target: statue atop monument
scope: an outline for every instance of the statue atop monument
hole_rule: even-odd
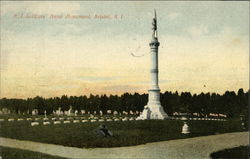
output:
[[[153,26],[152,28],[153,32],[152,38],[153,36],[153,38],[157,38],[157,22],[156,13],[156,9],[155,12],[152,24]]]

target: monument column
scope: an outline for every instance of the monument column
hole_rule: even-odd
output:
[[[164,111],[162,105],[161,107],[160,98],[160,89],[158,83],[158,72],[159,74],[158,65],[158,48],[160,44],[158,41],[157,28],[157,23],[156,14],[156,10],[155,13],[152,24],[153,26],[152,31],[153,29],[152,39],[150,43],[149,44],[150,48],[151,60],[151,67],[150,71],[151,77],[151,85],[149,90],[148,91],[148,102],[144,109],[142,113],[138,118],[139,119],[164,119],[168,117],[168,116]]]

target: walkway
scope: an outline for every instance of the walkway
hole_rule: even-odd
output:
[[[126,147],[110,148],[98,148],[90,149],[80,148],[68,147],[57,145],[41,143],[4,138],[0,137],[0,146],[24,149],[43,153],[51,155],[64,157],[68,158],[91,159],[121,159],[125,158],[142,159],[167,159],[165,158],[174,159],[204,159],[209,158],[209,154],[215,151],[222,150],[222,149],[236,147],[242,145],[249,145],[249,132],[238,132],[236,133],[229,133],[217,135],[199,137],[166,141],[151,143],[135,146]]]

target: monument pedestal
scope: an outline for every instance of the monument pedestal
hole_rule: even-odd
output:
[[[146,105],[144,108],[144,109],[142,113],[137,119],[141,120],[154,119],[167,119],[168,117],[168,116],[164,111],[162,107],[163,106],[150,106]]]
[[[144,108],[142,114],[137,118],[142,120],[151,119],[164,119],[168,118],[168,116],[165,112],[162,106],[161,107],[160,98],[160,89],[156,88],[157,89],[150,89],[149,92],[149,99],[148,103]]]

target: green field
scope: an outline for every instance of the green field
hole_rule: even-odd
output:
[[[162,141],[174,139],[178,139],[199,136],[211,135],[221,133],[243,131],[240,121],[187,121],[190,128],[191,133],[186,135],[180,133],[183,125],[183,121],[177,120],[145,120],[143,121],[121,121],[111,122],[77,123],[54,125],[40,125],[32,127],[29,121],[19,121],[9,122],[5,121],[0,123],[1,125],[1,131],[0,136],[10,138],[25,140],[35,141],[45,143],[57,144],[66,146],[81,147],[91,148],[92,147],[115,147],[135,145],[143,144],[151,142]],[[95,129],[99,127],[100,124],[104,124],[113,132],[114,136],[112,137],[98,137],[94,132]]]
[[[59,157],[55,156],[52,156],[41,153],[29,151],[27,150],[23,150],[14,148],[0,147],[0,155],[2,159],[66,159],[64,158]]]

